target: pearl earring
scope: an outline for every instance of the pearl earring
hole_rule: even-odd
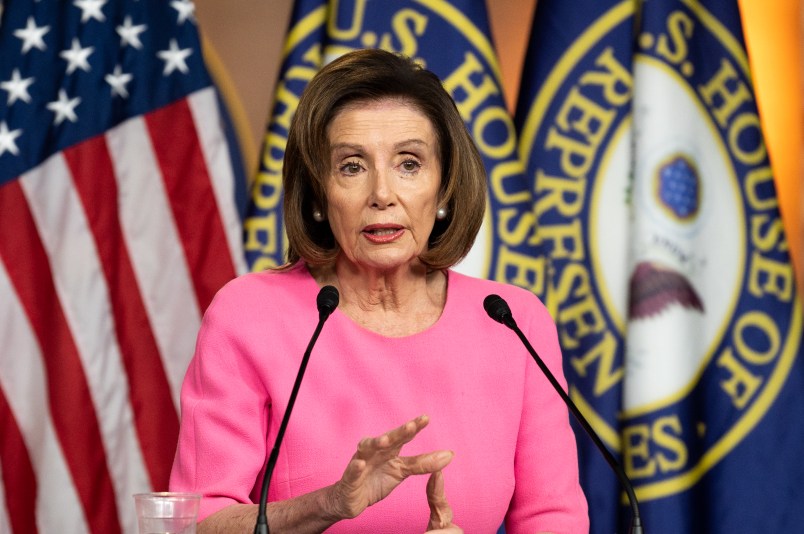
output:
[[[321,210],[317,208],[315,208],[312,213],[312,216],[315,221],[320,223],[324,221],[325,217]]]
[[[436,215],[436,219],[441,221],[445,220],[448,214],[448,211],[446,207],[439,207],[437,210]]]

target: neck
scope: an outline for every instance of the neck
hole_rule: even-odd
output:
[[[310,269],[319,285],[333,284],[338,288],[340,295],[339,309],[363,327],[388,336],[410,335],[428,328],[439,319],[446,300],[446,275],[441,271],[428,271],[426,267],[420,264],[392,270],[364,269],[343,261],[338,261],[333,267]]]

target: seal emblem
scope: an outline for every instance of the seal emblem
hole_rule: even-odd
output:
[[[746,57],[735,36],[698,2],[688,0],[672,3],[646,2],[633,54],[633,2],[618,2],[583,31],[552,67],[531,102],[520,136],[520,147],[535,193],[539,242],[551,259],[552,273],[547,298],[554,306],[571,394],[609,446],[618,451],[642,501],[668,496],[688,489],[741,442],[760,421],[783,384],[801,343],[802,323],[768,161],[751,88]]]

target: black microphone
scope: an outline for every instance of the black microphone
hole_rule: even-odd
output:
[[[319,314],[319,321],[312,337],[303,356],[289,400],[287,408],[280,425],[275,443],[268,459],[265,476],[263,480],[256,524],[255,525],[254,534],[269,534],[269,529],[266,510],[270,480],[277,461],[280,447],[298,392],[312,349],[318,338],[325,322],[330,315],[337,307],[339,300],[338,290],[334,286],[326,285],[319,291],[316,301]]]
[[[489,316],[496,321],[505,325],[516,333],[548,380],[597,447],[620,481],[627,494],[632,512],[631,534],[644,534],[638,506],[638,502],[631,482],[623,469],[604,444],[572,400],[566,393],[517,325],[506,301],[498,295],[492,294],[484,299],[483,306]]]

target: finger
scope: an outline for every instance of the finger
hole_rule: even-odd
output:
[[[452,521],[452,511],[449,505],[444,492],[444,479],[441,471],[436,471],[429,477],[426,489],[428,503],[430,510],[430,516],[428,530],[437,529],[443,529],[450,525]]]
[[[429,424],[429,417],[426,415],[421,415],[413,419],[379,437],[381,445],[387,448],[400,448],[405,444],[409,442],[423,429]]]
[[[429,416],[422,415],[407,422],[400,426],[377,437],[371,438],[365,438],[360,441],[358,445],[358,456],[362,458],[367,458],[377,453],[377,451],[389,451],[396,454],[401,447],[412,440],[429,422]]]
[[[409,457],[399,457],[401,458],[405,476],[426,474],[435,472],[441,470],[449,464],[454,456],[454,452],[447,450],[442,450]]]

